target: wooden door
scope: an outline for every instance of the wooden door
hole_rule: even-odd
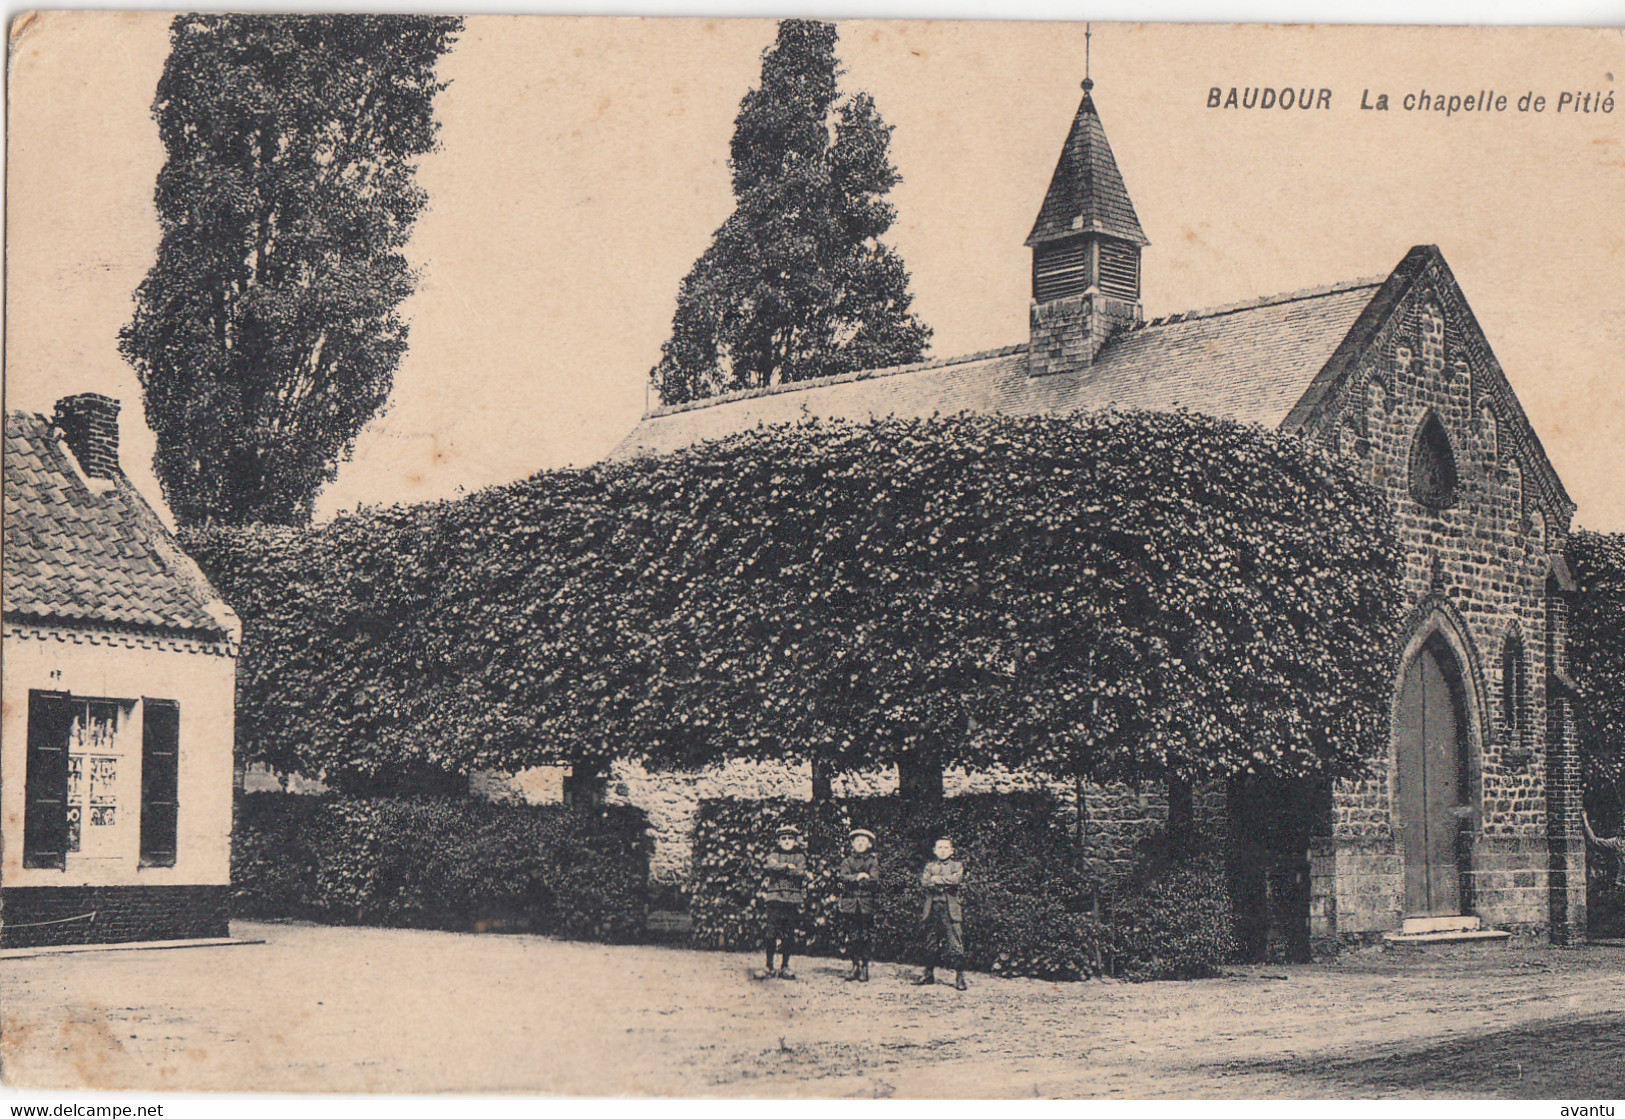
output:
[[[1464,725],[1454,654],[1440,641],[1427,643],[1408,667],[1403,679],[1395,727],[1398,768],[1398,805],[1406,873],[1406,914],[1410,916],[1448,916],[1462,913],[1460,838],[1465,817]]]

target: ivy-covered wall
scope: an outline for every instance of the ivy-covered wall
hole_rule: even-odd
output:
[[[1625,834],[1625,534],[1577,532],[1568,540],[1567,557],[1578,589],[1571,615],[1570,666],[1581,696],[1576,703],[1578,744],[1585,804],[1593,834],[1607,839]],[[1591,936],[1625,937],[1625,854],[1593,846],[1588,853],[1587,912]]]
[[[365,798],[332,794],[307,796],[271,792],[238,796],[232,839],[232,913],[243,917],[304,918],[332,923],[441,928],[463,931],[527,931],[612,941],[636,940],[643,935],[649,883],[647,819],[633,808],[505,805],[461,797]]]
[[[245,622],[238,723],[242,761],[260,760],[360,793],[415,791],[477,770],[637,760],[684,769],[735,758],[827,764],[835,772],[917,762],[982,770],[999,765],[1098,782],[1217,778],[1239,771],[1359,774],[1384,736],[1397,559],[1385,506],[1369,487],[1302,441],[1195,415],[1103,414],[801,425],[747,433],[668,456],[546,474],[456,501],[348,515],[312,532],[260,529],[192,533],[186,542]]]

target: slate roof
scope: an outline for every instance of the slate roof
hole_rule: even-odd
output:
[[[155,631],[209,640],[232,636],[235,620],[136,489],[123,476],[92,486],[77,470],[50,419],[37,414],[9,411],[5,417],[3,601],[4,618]]]
[[[1087,87],[1033,228],[1026,242],[1027,246],[1079,233],[1097,233],[1121,238],[1142,246],[1148,244]]]
[[[1089,367],[1038,377],[1029,376],[1025,344],[959,358],[857,373],[656,409],[610,455],[611,460],[669,451],[748,429],[810,417],[863,421],[880,417],[922,418],[965,411],[1017,415],[1107,408],[1196,412],[1279,429],[1384,284],[1379,278],[1157,319],[1112,336]]]

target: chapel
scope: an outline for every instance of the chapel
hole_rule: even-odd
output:
[[[1143,231],[1087,82],[1026,245],[1031,253],[1030,331],[1025,341],[992,351],[744,392],[652,410],[610,457],[663,453],[751,428],[807,418],[927,417],[969,411],[1014,415],[1101,409],[1188,410],[1298,434],[1357,465],[1390,500],[1404,551],[1405,637],[1392,652],[1391,726],[1387,751],[1369,780],[1341,782],[1304,801],[1301,829],[1284,829],[1300,870],[1274,886],[1269,904],[1309,942],[1494,938],[1517,932],[1567,944],[1585,936],[1585,855],[1572,704],[1577,696],[1565,668],[1566,595],[1574,588],[1561,556],[1574,508],[1448,264],[1435,245],[1413,246],[1387,275],[1146,319],[1141,298]]]

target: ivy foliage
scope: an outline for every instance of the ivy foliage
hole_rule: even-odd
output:
[[[1594,827],[1611,836],[1625,830],[1625,534],[1602,534],[1582,530],[1570,534],[1565,554],[1578,588],[1570,620],[1569,663],[1582,698],[1575,704],[1586,799]]]
[[[462,797],[366,798],[265,793],[238,796],[233,831],[233,911],[236,916],[313,919],[330,923],[469,930],[531,931],[615,942],[638,939],[644,926],[650,846],[645,815],[636,808],[500,805]]]
[[[905,759],[977,766],[992,763],[1095,782],[1254,774],[1357,774],[1384,734],[1398,588],[1397,546],[1384,502],[1349,470],[1293,438],[1196,415],[1103,413],[1019,418],[983,416],[766,427],[662,457],[549,473],[453,502],[361,513],[317,530],[213,530],[190,534],[188,545],[245,621],[238,718],[245,755],[351,787],[426,774],[562,762],[600,767],[616,756],[683,768],[726,758],[809,759],[835,770],[879,766]]]

